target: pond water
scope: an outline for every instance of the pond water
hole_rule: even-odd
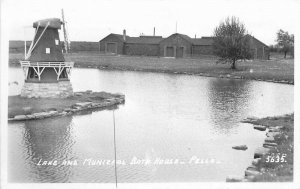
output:
[[[227,175],[243,175],[245,168],[251,164],[255,148],[261,146],[265,137],[265,133],[253,129],[252,125],[239,122],[245,118],[251,116],[261,117],[279,115],[293,112],[294,86],[287,85],[253,81],[221,79],[187,75],[180,75],[119,71],[106,71],[94,69],[73,69],[71,79],[75,91],[81,91],[90,89],[94,91],[120,92],[126,95],[126,102],[114,111],[116,131],[116,152],[118,161],[117,170],[118,182],[200,182],[217,181],[224,182]],[[114,160],[113,119],[113,111],[108,109],[103,111],[88,112],[78,115],[34,121],[8,123],[8,178],[10,182],[92,182],[111,183],[115,182],[114,164],[108,160]],[[9,95],[19,95],[23,81],[23,74],[21,68],[9,68]],[[232,146],[246,144],[249,150],[243,151],[233,150]],[[57,161],[59,165],[38,165],[40,160],[44,161]],[[137,159],[147,159],[149,164],[135,164]],[[65,160],[74,165],[60,165]],[[100,164],[100,160],[106,161],[104,165]],[[92,165],[97,159],[99,164]]]

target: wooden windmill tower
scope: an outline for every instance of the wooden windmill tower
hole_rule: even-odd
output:
[[[25,77],[25,82],[21,92],[22,97],[33,97],[40,98],[46,97],[58,98],[72,96],[73,92],[72,86],[69,79],[70,75],[71,68],[74,66],[74,62],[66,62],[62,53],[62,47],[60,42],[58,30],[61,29],[62,23],[60,19],[56,18],[52,18],[48,19],[40,20],[32,24],[35,29],[35,35],[30,47],[25,57],[25,61],[20,61],[21,67],[23,68]]]

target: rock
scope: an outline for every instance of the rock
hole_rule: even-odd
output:
[[[275,127],[270,127],[269,130],[269,132],[280,132],[282,130]]]
[[[58,111],[51,111],[48,113],[52,116],[54,116],[58,114]]]
[[[277,126],[274,128],[279,129],[281,129],[279,130],[286,128],[283,126]]]
[[[246,170],[245,173],[246,178],[248,176],[258,176],[262,174],[261,172],[253,170]]]
[[[238,150],[246,150],[249,148],[245,145],[240,145],[238,146],[234,146],[231,148]]]
[[[125,100],[124,99],[118,98],[115,99],[116,103],[120,104],[121,103]]]
[[[279,132],[270,132],[270,131],[266,133],[266,136],[275,138],[280,136],[282,134]]]
[[[82,102],[74,104],[76,106],[83,107],[87,107],[93,104],[91,103],[93,102]]]
[[[263,126],[258,125],[254,126],[254,129],[261,131],[265,131],[266,130],[266,126]]]
[[[262,147],[260,147],[256,149],[254,155],[254,159],[258,158],[262,158],[262,157],[270,152],[270,149]]]
[[[65,108],[64,111],[66,112],[70,112],[71,110],[71,108]]]
[[[257,158],[252,161],[252,165],[257,166],[260,164],[261,160],[261,158]]]
[[[43,117],[51,117],[51,113],[47,112],[44,112],[42,113]]]
[[[247,170],[260,171],[257,169],[259,168],[253,165],[249,165],[251,166],[248,166],[246,170]]]
[[[41,112],[37,113],[34,113],[33,116],[35,116],[36,119],[41,119],[46,117],[50,117],[50,114],[46,112]]]
[[[35,117],[36,116],[29,114],[31,115],[26,115],[28,119],[34,119]]]
[[[64,111],[58,114],[61,116],[63,116],[67,115],[67,112]]]
[[[277,143],[265,142],[263,145],[263,147],[277,147],[278,146]]]
[[[273,136],[268,136],[265,140],[265,142],[272,142],[270,143],[275,142],[275,140]]]
[[[27,118],[27,116],[25,115],[16,115],[15,117],[14,115],[14,120],[26,120]]]
[[[90,105],[93,107],[98,107],[100,103],[96,103],[94,102]]]
[[[226,177],[226,182],[242,182],[244,179],[244,177],[231,175]]]
[[[75,92],[74,95],[77,96],[83,96],[83,93],[81,92]]]

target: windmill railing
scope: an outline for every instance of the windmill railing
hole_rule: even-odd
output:
[[[64,70],[66,71],[68,79],[70,75],[70,71],[74,66],[74,62],[36,62],[24,61],[20,61],[21,66],[23,69],[25,76],[25,78],[28,78],[29,68],[33,68],[34,71],[37,76],[39,81],[41,80],[41,76],[45,68],[53,68],[56,74],[57,74],[57,78],[55,79],[59,80],[60,78],[60,76]]]
[[[74,62],[36,62],[24,61],[20,61],[21,67],[62,67],[73,68],[74,66]]]

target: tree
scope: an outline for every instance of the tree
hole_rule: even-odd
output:
[[[276,52],[274,53],[279,52],[279,47],[276,43],[276,45],[270,45],[269,48],[270,52]]]
[[[228,63],[231,65],[231,69],[236,69],[236,61],[240,59],[251,59],[251,54],[249,38],[250,37],[246,37],[247,33],[246,29],[243,23],[240,22],[238,18],[234,17],[228,18],[227,17],[224,22],[221,22],[219,26],[215,28],[214,33],[214,40],[213,44],[214,54],[219,57],[218,63]]]
[[[293,58],[294,52],[294,36],[293,34],[289,34],[287,31],[283,31],[281,28],[277,33],[277,44],[282,52],[284,52],[284,58],[286,58],[287,53],[290,52]]]

